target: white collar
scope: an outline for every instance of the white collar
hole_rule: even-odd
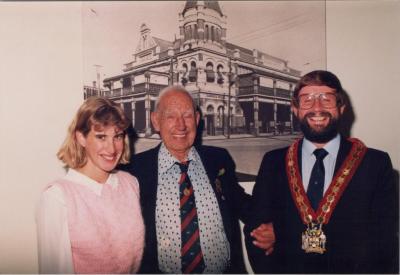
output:
[[[158,157],[159,161],[162,165],[159,166],[159,171],[160,173],[164,173],[166,172],[174,166],[176,162],[180,162],[177,158],[172,155],[166,147],[164,143],[162,143],[160,147],[159,153]],[[189,151],[188,156],[188,161],[195,162],[201,161],[200,160],[200,158],[195,148],[192,146]]]
[[[91,190],[98,195],[101,195],[101,192],[105,183],[106,185],[110,185],[113,188],[117,187],[117,186],[119,182],[116,173],[110,173],[109,176],[104,184],[98,182],[94,180],[82,173],[81,173],[74,169],[70,168],[64,178],[65,179],[85,186]]]
[[[334,138],[324,145],[323,148],[328,152],[330,156],[332,156],[336,157],[338,153],[339,150],[341,137],[338,133]],[[310,141],[308,139],[304,138],[303,140],[302,149],[303,154],[307,156],[312,156],[314,151],[314,150],[318,148]]]

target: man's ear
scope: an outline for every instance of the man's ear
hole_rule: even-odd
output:
[[[87,146],[86,145],[86,138],[83,134],[82,132],[78,131],[76,131],[75,134],[76,139],[79,144],[83,147]]]
[[[158,133],[160,130],[160,114],[157,112],[152,112],[151,115],[151,121],[154,128]]]

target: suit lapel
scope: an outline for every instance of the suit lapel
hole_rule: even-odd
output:
[[[141,199],[143,208],[142,210],[146,219],[150,221],[149,223],[153,226],[155,226],[155,213],[157,193],[158,179],[158,154],[160,146],[157,146],[149,151],[146,157],[141,160],[143,164],[146,164],[146,166],[142,168],[141,177],[139,182],[141,190]]]
[[[217,179],[220,167],[221,163],[221,158],[212,150],[208,150],[206,147],[200,146],[195,148],[198,152],[208,177],[218,203],[221,215],[225,230],[225,233],[230,243],[232,239],[232,233],[231,214],[228,205],[227,205],[223,195],[224,192],[222,186],[224,186],[224,182],[221,182],[219,178]],[[219,187],[217,187],[217,182],[219,182]]]
[[[153,148],[151,153],[149,156],[150,160],[145,162],[146,164],[150,164],[150,166],[145,168],[147,172],[146,175],[146,181],[147,183],[145,187],[151,189],[148,191],[152,193],[149,194],[153,194],[157,191],[158,181],[158,155],[160,147],[160,145],[156,146],[158,147]]]
[[[160,146],[158,146],[150,150],[141,154],[138,160],[140,162],[136,165],[140,165],[140,169],[137,174],[140,175],[139,181],[141,198],[142,212],[146,227],[145,242],[145,246],[140,273],[160,273],[158,266],[158,253],[156,227],[156,218],[155,213],[157,193],[158,179],[158,154]]]
[[[298,151],[297,153],[298,165],[301,179],[302,177],[302,147],[303,139],[301,139],[298,145]]]
[[[342,164],[345,160],[351,149],[352,145],[352,143],[347,140],[344,136],[341,136],[340,146],[339,149],[335,165],[334,175],[335,174],[341,166]]]
[[[196,148],[197,152],[198,152],[206,172],[209,179],[209,182],[213,190],[220,208],[221,213],[225,222],[225,218],[224,216],[226,213],[225,205],[223,197],[224,189],[222,186],[224,186],[224,183],[220,181],[222,181],[222,177],[217,179],[219,170],[224,167],[220,167],[221,163],[220,157],[212,150],[207,150],[206,147],[201,146]]]

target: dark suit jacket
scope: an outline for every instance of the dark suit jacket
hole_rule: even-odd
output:
[[[374,149],[368,149],[360,165],[348,185],[334,211],[328,224],[323,226],[323,230],[327,238],[325,254],[305,253],[301,248],[301,235],[306,228],[302,221],[292,198],[285,169],[285,159],[287,148],[270,151],[264,156],[253,191],[253,199],[252,210],[254,215],[249,224],[245,227],[246,245],[253,270],[258,273],[398,273],[398,195],[391,162],[388,154]],[[263,222],[273,222],[276,238],[274,251],[270,256],[266,256],[251,243],[250,230]],[[351,147],[350,142],[342,138],[336,163],[335,172],[341,166]],[[301,162],[301,152],[298,158]]]
[[[245,273],[241,241],[241,237],[238,219],[246,220],[248,209],[250,205],[250,196],[246,194],[237,181],[235,174],[235,165],[227,150],[221,148],[206,146],[196,147],[218,201],[227,238],[230,244],[230,266],[226,273]],[[155,218],[156,198],[158,179],[158,154],[160,146],[154,148],[134,156],[129,165],[123,168],[137,177],[140,185],[141,203],[143,216],[146,228],[145,245],[144,253],[140,273],[160,273],[158,266],[157,241],[156,233]],[[222,176],[218,177],[221,182],[221,188],[217,188],[215,182],[219,172],[222,168],[226,170]]]

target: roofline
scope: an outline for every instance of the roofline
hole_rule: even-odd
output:
[[[109,81],[111,80],[118,79],[125,76],[134,74],[136,75],[148,70],[144,69],[154,64],[157,64],[156,68],[162,66],[169,65],[169,59],[174,58],[188,54],[190,54],[200,50],[215,54],[220,56],[224,56],[238,62],[243,66],[247,64],[251,65],[251,69],[255,71],[263,71],[255,67],[262,68],[266,70],[273,71],[278,74],[280,74],[284,77],[289,77],[287,78],[293,77],[296,81],[301,77],[290,73],[291,72],[285,72],[265,65],[246,61],[240,58],[233,57],[233,56],[227,53],[225,54],[206,48],[202,47],[197,47],[190,51],[186,50],[173,55],[174,56],[168,56],[146,63],[133,67],[128,71],[122,74],[107,78],[104,79],[103,82]],[[165,51],[160,53],[167,52]],[[296,70],[291,68],[289,69]]]

